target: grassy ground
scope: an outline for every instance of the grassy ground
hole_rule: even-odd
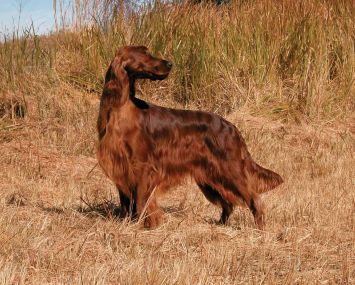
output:
[[[129,28],[123,31],[118,24],[112,33],[101,35],[95,27],[79,32],[62,32],[48,37],[7,40],[0,48],[0,284],[353,284],[355,280],[355,216],[354,135],[355,131],[354,108],[354,76],[353,33],[349,28],[353,22],[353,7],[344,0],[333,6],[327,2],[311,2],[301,7],[297,0],[292,14],[288,8],[279,16],[283,29],[273,29],[280,7],[240,1],[229,11],[203,7],[166,9],[162,7],[146,15],[140,29],[136,29],[137,18],[131,18]],[[95,149],[97,140],[95,128],[103,73],[115,48],[125,41],[149,45],[156,53],[169,58],[175,63],[174,71],[166,82],[142,82],[137,89],[138,96],[164,106],[209,110],[223,115],[240,129],[255,160],[282,175],[286,182],[276,190],[263,195],[267,216],[265,232],[256,231],[250,211],[237,207],[227,226],[218,226],[219,210],[209,203],[190,181],[161,198],[160,203],[164,211],[164,221],[158,229],[147,231],[126,220],[118,220],[114,214],[118,201],[115,189],[96,164]],[[206,24],[210,18],[226,21],[239,21],[238,30],[232,43],[222,42],[228,29],[222,25],[215,36],[220,36],[216,42],[212,41],[215,30]],[[249,26],[261,11],[270,11],[262,19],[270,24]],[[158,20],[165,13],[169,15],[166,26],[158,27]],[[334,61],[328,60],[334,46],[339,46]],[[198,19],[187,29],[190,12]],[[204,48],[202,36],[197,31],[206,34],[205,43],[214,43]],[[255,59],[264,63],[253,62],[253,51],[260,51]],[[255,49],[255,44],[265,44],[265,49]],[[185,64],[188,58],[197,62],[189,66]],[[230,62],[226,56],[243,60]],[[269,42],[266,35],[273,36]]]
[[[113,184],[105,178],[92,155],[84,155],[77,151],[84,140],[78,129],[77,137],[67,141],[63,138],[57,146],[44,136],[54,128],[70,135],[72,125],[32,125],[24,122],[16,124],[12,130],[2,130],[1,160],[0,229],[1,241],[0,284],[66,284],[70,283],[101,284],[235,284],[243,282],[249,284],[311,284],[352,284],[355,278],[354,263],[354,148],[352,132],[346,124],[337,124],[331,127],[309,126],[298,127],[262,120],[236,112],[228,118],[238,125],[246,137],[254,157],[263,164],[281,173],[285,180],[285,185],[263,197],[267,211],[267,232],[258,232],[255,228],[251,214],[245,208],[238,208],[232,216],[229,225],[224,227],[214,224],[220,212],[206,201],[195,185],[188,183],[168,194],[160,202],[164,210],[164,222],[158,229],[150,231],[140,230],[138,225],[114,219],[113,211],[118,202]],[[91,129],[94,122],[93,117],[81,127]],[[95,114],[97,103],[87,109]]]

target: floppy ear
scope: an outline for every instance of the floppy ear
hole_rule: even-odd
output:
[[[123,60],[123,57],[118,53],[112,61],[106,73],[105,78],[105,83],[103,93],[109,95],[113,97],[119,98],[118,102],[121,104],[127,101],[129,97],[130,91],[129,77],[125,69],[126,66],[129,62],[129,60]]]
[[[125,68],[128,63],[128,60],[123,60],[122,56],[116,55],[112,62],[108,71],[110,73],[108,77],[111,79],[115,79],[116,78],[120,80],[120,81],[124,80],[127,76],[127,72],[126,72]]]

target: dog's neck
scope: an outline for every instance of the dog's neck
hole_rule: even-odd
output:
[[[148,109],[149,107],[148,103],[138,98],[136,98],[135,89],[135,83],[136,79],[132,76],[130,77],[129,78],[129,83],[130,87],[129,96],[131,101],[137,108],[142,109]]]

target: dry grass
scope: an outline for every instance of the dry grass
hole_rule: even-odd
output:
[[[235,112],[228,117],[239,126],[246,138],[254,157],[263,164],[281,173],[286,181],[280,189],[266,194],[263,199],[267,209],[267,232],[260,232],[255,229],[251,215],[247,209],[238,208],[232,216],[229,225],[224,227],[214,224],[220,211],[206,201],[195,185],[189,183],[171,192],[160,201],[164,211],[164,222],[158,229],[150,231],[141,230],[138,225],[117,219],[114,214],[118,203],[114,187],[97,166],[93,154],[95,135],[92,131],[99,100],[89,100],[86,105],[91,117],[80,126],[80,110],[76,110],[76,119],[63,124],[40,124],[29,118],[19,119],[9,128],[1,130],[0,177],[1,181],[0,202],[0,284],[66,284],[70,283],[95,284],[248,284],[351,284],[355,281],[354,260],[354,136],[354,122],[346,122],[323,126],[295,126],[253,117],[245,113]],[[55,96],[65,96],[61,90]],[[55,139],[54,133],[63,137]]]
[[[263,18],[270,26],[256,25],[254,31],[249,25],[262,9],[272,9],[275,14],[280,7],[263,6],[260,1],[238,1],[246,12],[235,18],[224,17],[226,10],[210,11],[207,7],[167,11],[164,7],[146,15],[142,24],[150,22],[156,30],[159,17],[168,13],[168,24],[154,34],[144,25],[136,31],[136,19],[132,18],[129,27],[124,31],[117,25],[112,33],[101,34],[94,27],[81,33],[64,32],[44,38],[13,39],[0,46],[0,284],[355,284],[355,207],[354,140],[355,128],[354,107],[354,58],[350,27],[354,20],[341,15],[353,15],[348,2],[333,6],[327,1],[304,5],[294,15],[287,9],[279,18],[285,22],[285,31],[272,30],[273,16]],[[188,182],[160,199],[164,212],[164,221],[158,229],[147,231],[126,220],[119,220],[115,215],[118,204],[115,188],[96,165],[95,150],[97,137],[95,127],[103,73],[115,47],[126,40],[131,32],[133,43],[150,44],[156,51],[168,56],[176,63],[174,72],[166,82],[142,83],[138,89],[138,96],[164,106],[208,109],[223,115],[239,127],[254,158],[263,165],[280,173],[286,181],[281,187],[263,196],[267,212],[267,227],[265,232],[256,231],[250,211],[237,207],[227,226],[219,226],[214,222],[219,216],[219,210],[206,201],[195,185]],[[241,26],[234,39],[240,38],[236,50],[229,50],[230,44],[213,41],[213,28],[206,26],[206,40],[213,43],[204,50],[202,44],[191,50],[192,40],[203,41],[203,18],[214,18],[227,22],[237,18]],[[285,78],[277,70],[280,51],[290,60]],[[319,5],[332,15],[324,23],[324,32],[318,31]],[[315,36],[304,41],[289,37],[303,25],[306,36]],[[227,65],[223,58],[228,52],[246,60]],[[185,59],[202,54],[206,58],[192,66],[184,66]],[[329,51],[343,59],[332,63],[320,60]],[[306,44],[305,53],[286,56],[299,43]],[[187,27],[189,13],[200,16],[190,31]],[[171,27],[175,27],[177,34],[185,40],[179,46],[172,34]],[[253,61],[253,48],[255,43],[264,47]],[[215,65],[209,65],[209,59],[224,49]],[[273,31],[274,41],[263,41],[263,35]],[[303,9],[309,8],[308,18],[302,25]],[[337,74],[331,80],[328,73],[332,65]],[[233,31],[221,26],[220,35]],[[173,25],[174,19],[180,21],[181,27]],[[191,82],[187,85],[181,85],[186,78]],[[314,61],[303,61],[313,55]],[[328,39],[335,39],[331,46]]]

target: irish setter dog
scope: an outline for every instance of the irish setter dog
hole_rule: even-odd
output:
[[[111,63],[105,77],[105,83],[101,99],[97,125],[99,137],[98,162],[106,174],[116,185],[120,195],[121,209],[125,215],[131,213],[143,219],[145,227],[156,227],[160,223],[161,213],[156,201],[157,192],[153,189],[166,189],[178,184],[187,175],[192,177],[208,200],[222,208],[220,223],[226,223],[235,205],[243,200],[254,216],[257,227],[263,230],[264,222],[264,213],[259,194],[274,188],[283,182],[282,178],[277,174],[256,164],[253,160],[240,133],[234,125],[217,115],[205,112],[165,108],[148,103],[135,97],[135,80],[141,78],[161,81],[167,77],[172,67],[172,63],[152,56],[144,46],[127,46],[119,49]]]

